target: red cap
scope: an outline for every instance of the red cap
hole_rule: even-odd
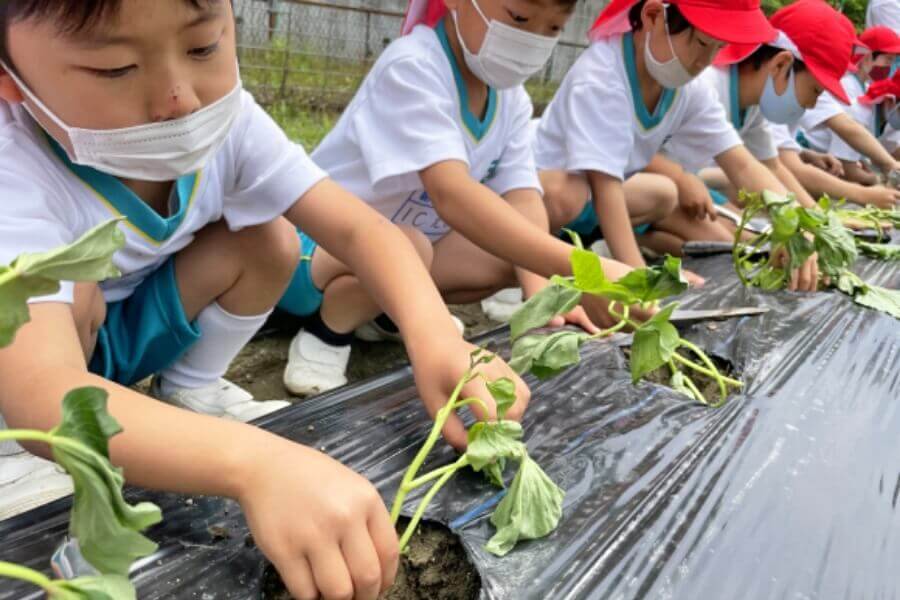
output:
[[[771,25],[782,33],[769,44],[792,52],[798,60],[802,60],[813,76],[827,91],[846,104],[851,102],[839,80],[847,73],[857,36],[851,22],[823,0],[798,0],[774,13],[770,19]],[[715,59],[714,64],[721,65],[733,64],[742,61],[756,51],[760,44],[744,45],[733,44],[724,48]]]
[[[900,54],[900,36],[889,27],[883,26],[878,26],[867,29],[860,35],[859,39],[870,51],[890,54]]]
[[[409,0],[405,16],[401,28],[401,34],[405,35],[411,32],[414,27],[419,24],[424,24],[430,27],[434,27],[447,13],[447,9],[443,0]]]
[[[872,82],[869,87],[865,95],[859,97],[858,100],[861,104],[868,105],[879,104],[889,97],[895,99],[900,98],[900,71],[891,78]]]
[[[761,10],[759,0],[667,0],[668,4],[676,5],[684,17],[692,26],[713,38],[728,43],[760,44],[771,40],[777,35]],[[628,18],[629,11],[639,0],[612,0],[600,14],[589,32],[589,38],[593,41],[631,30]]]

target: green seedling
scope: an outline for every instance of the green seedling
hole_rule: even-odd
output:
[[[124,236],[118,229],[118,220],[112,220],[98,226],[88,232],[73,244],[44,253],[20,255],[10,266],[0,266],[0,348],[12,342],[16,331],[29,320],[27,302],[29,298],[52,294],[59,290],[59,281],[99,281],[118,276],[119,272],[111,262],[112,255],[124,245]]]
[[[519,462],[518,473],[490,519],[497,530],[484,548],[498,556],[506,555],[520,540],[537,539],[548,535],[556,528],[561,517],[564,493],[528,455],[527,448],[521,440],[523,433],[520,423],[504,419],[506,412],[516,401],[514,382],[507,378],[484,382],[497,405],[497,420],[480,419],[469,429],[467,451],[454,462],[419,476],[419,471],[440,437],[442,428],[451,414],[465,406],[480,405],[484,415],[488,413],[487,408],[478,397],[461,398],[463,388],[470,382],[483,378],[477,368],[495,358],[484,350],[478,350],[472,354],[469,368],[457,385],[447,404],[437,414],[429,435],[404,475],[392,506],[391,517],[396,526],[407,495],[420,487],[430,486],[420,502],[400,538],[401,551],[405,550],[428,505],[443,486],[458,472],[467,467],[483,474],[494,485],[504,488],[503,472],[508,461]]]
[[[541,379],[550,378],[579,363],[581,346],[591,340],[608,337],[626,328],[634,331],[630,361],[633,383],[660,368],[668,367],[671,373],[670,385],[676,390],[704,404],[714,407],[721,406],[727,399],[729,388],[742,388],[742,383],[720,373],[710,358],[698,347],[680,336],[670,319],[678,304],[673,303],[666,306],[645,322],[640,323],[630,317],[631,306],[637,306],[643,309],[658,308],[661,300],[685,291],[688,285],[682,274],[680,258],[667,257],[661,265],[634,270],[615,282],[605,276],[599,256],[583,247],[578,236],[570,232],[576,246],[571,255],[573,277],[553,276],[550,285],[527,301],[512,318],[510,323],[513,345],[510,366],[520,374],[530,373]],[[594,335],[573,331],[560,331],[549,333],[529,333],[543,327],[556,316],[565,314],[578,305],[585,293],[609,299],[609,313],[618,320],[615,325]],[[717,382],[720,394],[718,400],[711,401],[704,396],[691,378],[689,371],[706,375]],[[688,359],[687,353],[693,354],[700,363]]]
[[[115,600],[134,597],[134,591],[127,579],[128,570],[134,561],[155,552],[157,546],[139,532],[161,521],[160,509],[151,503],[127,504],[122,493],[124,480],[121,470],[112,466],[109,460],[108,439],[121,431],[121,427],[107,412],[107,393],[99,388],[81,388],[68,393],[63,401],[63,416],[61,424],[49,432],[30,430],[0,430],[0,442],[9,441],[43,443],[50,446],[54,459],[73,479],[75,492],[69,528],[70,535],[77,540],[83,557],[102,575],[62,582],[50,580],[38,572],[8,563],[0,563],[0,577],[19,579],[41,586],[51,598],[67,599]]]
[[[878,232],[880,238],[886,237],[886,226],[900,228],[900,210],[896,209],[889,210],[876,207],[871,205],[861,209],[843,209],[844,201],[835,202],[826,195],[819,201],[830,204],[841,221],[847,227],[862,225],[866,226]]]
[[[852,234],[842,223],[841,217],[829,198],[823,197],[815,208],[807,208],[797,205],[791,197],[784,197],[767,191],[760,194],[741,193],[741,200],[745,207],[742,220],[736,232],[733,260],[738,276],[746,286],[770,290],[784,289],[792,273],[816,252],[820,278],[820,287],[834,287],[851,297],[856,303],[900,318],[900,291],[867,284],[850,270],[861,252],[878,259],[897,260],[898,252],[895,246],[857,241]],[[764,211],[768,213],[772,226],[764,233],[747,242],[743,241],[745,228],[752,218]],[[866,209],[874,214],[878,209]]]

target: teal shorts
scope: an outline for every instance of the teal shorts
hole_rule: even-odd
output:
[[[311,271],[311,264],[312,258],[317,248],[317,243],[304,233],[298,230],[298,234],[301,244],[302,256],[301,261],[286,292],[278,304],[278,308],[296,316],[304,317],[315,314],[322,305],[323,297],[322,291],[317,288],[313,282]]]
[[[131,296],[121,301],[108,304],[106,319],[98,334],[97,344],[89,366],[90,371],[107,379],[125,385],[131,385],[168,367],[180,358],[200,337],[200,332],[195,323],[189,322],[186,316],[175,276],[174,257],[170,257],[166,262],[139,285]]]
[[[592,201],[590,199],[585,205],[578,217],[566,226],[566,228],[575,232],[582,236],[590,236],[599,226],[599,221]],[[647,233],[652,225],[649,224],[644,224],[633,227],[634,233],[640,235]]]

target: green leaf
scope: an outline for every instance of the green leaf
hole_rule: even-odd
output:
[[[111,264],[112,255],[124,245],[124,236],[118,229],[118,221],[110,221],[94,228],[73,244],[46,253],[21,255],[8,267],[0,267],[0,348],[9,345],[14,338],[15,332],[29,320],[28,299],[56,293],[59,289],[59,281],[99,281],[118,276],[120,272]]]
[[[70,580],[56,580],[52,582],[52,586],[48,594],[49,598],[53,600],[135,600],[136,596],[135,589],[127,577],[116,575],[107,575],[92,577],[83,577]]]
[[[521,441],[523,434],[521,424],[513,421],[500,421],[498,422],[478,422],[469,428],[466,455],[472,468],[477,472],[501,458],[516,458],[522,455],[525,447]]]
[[[515,404],[516,400],[515,384],[510,378],[502,378],[486,384],[489,392],[495,401],[497,408],[497,412],[498,420],[503,420],[506,412],[509,408]]]
[[[631,370],[633,382],[637,383],[643,376],[663,366],[669,362],[680,343],[680,337],[676,329],[669,320],[677,304],[670,304],[661,310],[637,329],[634,334],[631,350]]]
[[[799,213],[795,207],[772,207],[769,210],[773,228],[772,235],[774,241],[784,243],[792,236],[798,233],[799,229]]]
[[[529,331],[546,325],[553,317],[568,313],[577,306],[581,298],[581,293],[575,289],[554,283],[552,283],[530,298],[510,319],[511,339],[514,341]]]
[[[691,398],[696,398],[693,392],[685,382],[685,376],[683,372],[679,370],[676,370],[670,380],[670,387],[674,390]]]
[[[633,270],[616,282],[625,287],[642,303],[649,303],[682,293],[688,289],[688,282],[683,276],[681,268],[681,260],[668,255],[662,265]]]
[[[122,430],[106,409],[106,392],[94,388],[84,388],[68,393],[63,402],[63,422],[51,432],[52,436],[74,440],[78,443],[54,443],[53,457],[73,478],[75,493],[69,533],[78,540],[82,553],[89,563],[102,573],[126,576],[133,561],[156,551],[157,546],[138,532],[161,521],[160,509],[149,502],[132,506],[125,501],[122,492],[124,480],[121,470],[112,466],[108,459],[108,437]]]
[[[530,372],[541,379],[547,379],[576,364],[581,360],[579,350],[582,344],[590,338],[586,333],[572,331],[559,331],[551,334],[527,336],[516,341],[513,346],[512,357],[509,365],[520,374]]]
[[[491,522],[498,530],[486,545],[484,549],[498,556],[505,556],[520,540],[537,539],[549,535],[557,526],[562,514],[562,504],[565,494],[546,474],[526,453],[522,458],[518,471],[507,493],[491,517]]]
[[[801,233],[792,237],[786,241],[785,246],[787,250],[789,260],[786,267],[779,269],[781,272],[780,276],[781,288],[787,281],[790,273],[800,268],[812,255],[815,250],[814,244]]]
[[[882,287],[867,284],[863,290],[856,293],[853,298],[857,304],[888,314],[900,320],[900,290],[893,290]]]
[[[572,252],[570,258],[575,284],[577,288],[584,292],[592,294],[600,295],[608,282],[602,268],[601,258],[593,251],[576,248]]]
[[[503,478],[503,474],[506,464],[506,458],[499,458],[496,462],[486,465],[482,472],[492,484],[499,488],[506,488]]]
[[[821,271],[831,277],[838,276],[841,270],[849,267],[857,260],[858,256],[855,239],[848,229],[842,225],[839,218],[833,213],[829,213],[825,222],[815,230],[815,249],[818,254],[818,263]]]
[[[859,249],[866,256],[876,259],[890,261],[900,261],[900,245],[890,244],[880,244],[867,242],[860,240],[856,242]]]

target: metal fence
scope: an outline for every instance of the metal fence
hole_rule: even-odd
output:
[[[398,36],[406,4],[405,0],[371,0],[364,6],[356,0],[341,0],[341,4],[315,0],[234,0],[238,29],[238,49],[245,86],[254,93],[260,103],[269,106],[282,101],[309,110],[339,111],[346,106],[373,62],[388,44]],[[604,0],[590,0],[579,3],[552,58],[545,69],[527,84],[537,106],[547,102],[561,79],[585,46],[585,33]]]

